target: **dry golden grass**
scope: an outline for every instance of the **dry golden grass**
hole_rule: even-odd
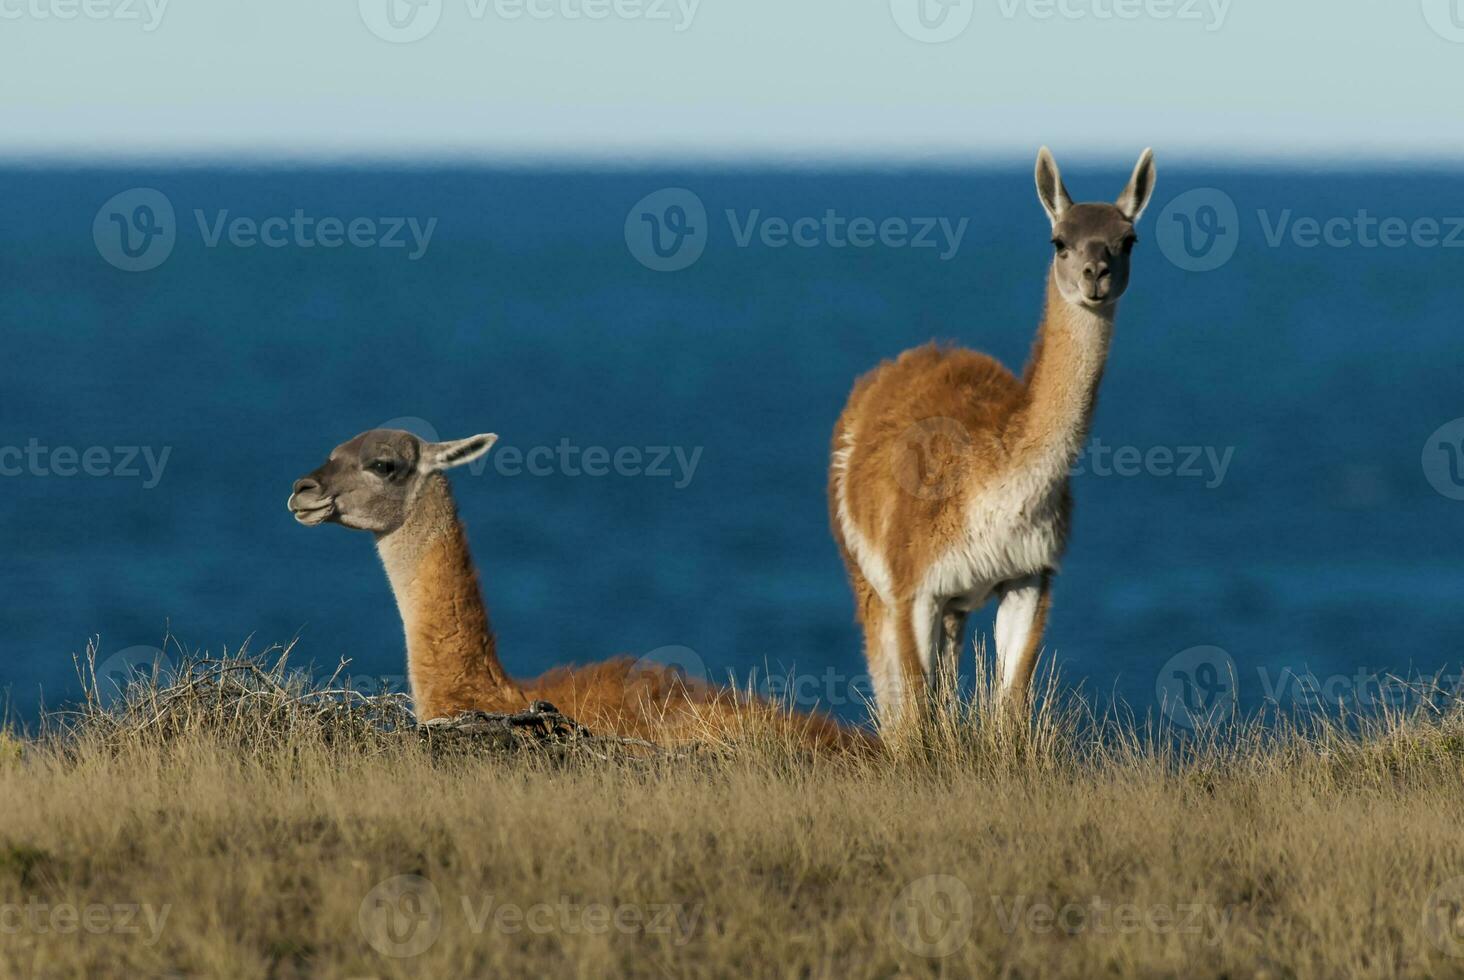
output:
[[[0,974],[8,976],[217,976],[424,977],[569,975],[882,977],[891,976],[1464,976],[1464,833],[1464,712],[1453,702],[1374,720],[1358,732],[1327,722],[1264,732],[1253,726],[1180,742],[1115,721],[1096,720],[1051,688],[1031,725],[1011,724],[982,696],[937,718],[923,737],[869,757],[811,757],[747,730],[701,754],[607,759],[599,752],[435,752],[409,730],[391,731],[389,706],[310,695],[242,672],[240,690],[139,690],[121,710],[89,705],[65,728],[25,742],[0,740]]]

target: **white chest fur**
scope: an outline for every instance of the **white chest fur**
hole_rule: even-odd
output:
[[[1014,475],[1011,481],[1004,481],[975,496],[967,506],[965,533],[939,556],[927,570],[921,592],[938,599],[964,598],[966,606],[979,606],[997,585],[1057,567],[1064,544],[1062,501],[1065,482],[1039,481],[1025,475]]]

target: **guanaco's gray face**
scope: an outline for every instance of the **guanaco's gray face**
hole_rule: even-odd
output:
[[[1073,203],[1064,185],[1058,167],[1046,146],[1039,151],[1036,168],[1036,180],[1039,198],[1051,221],[1055,279],[1060,293],[1067,302],[1096,310],[1112,307],[1128,286],[1132,251],[1137,241],[1135,226],[1150,199],[1155,185],[1155,170],[1151,150],[1144,150],[1129,182],[1116,203]]]
[[[329,521],[351,528],[385,534],[400,528],[410,514],[425,480],[434,473],[473,461],[487,452],[498,438],[493,434],[481,434],[461,440],[436,443],[425,441],[406,431],[377,429],[363,433],[335,448],[323,465],[295,482],[287,504],[299,523],[312,527]]]

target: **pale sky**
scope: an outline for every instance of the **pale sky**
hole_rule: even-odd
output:
[[[1464,0],[0,0],[0,156],[103,163],[129,157],[228,159],[615,160],[642,164],[798,160],[817,162],[1027,160],[1040,142],[1064,153],[1129,158],[1149,144],[1173,156],[1226,159],[1322,158],[1335,161],[1464,158]]]

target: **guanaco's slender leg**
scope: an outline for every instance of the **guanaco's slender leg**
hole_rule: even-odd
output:
[[[1050,602],[1050,588],[1051,572],[1045,572],[1006,583],[997,589],[1000,600],[995,626],[998,668],[1001,676],[1003,692],[1014,704],[1025,705],[1030,694],[1030,685],[1040,649]]]

